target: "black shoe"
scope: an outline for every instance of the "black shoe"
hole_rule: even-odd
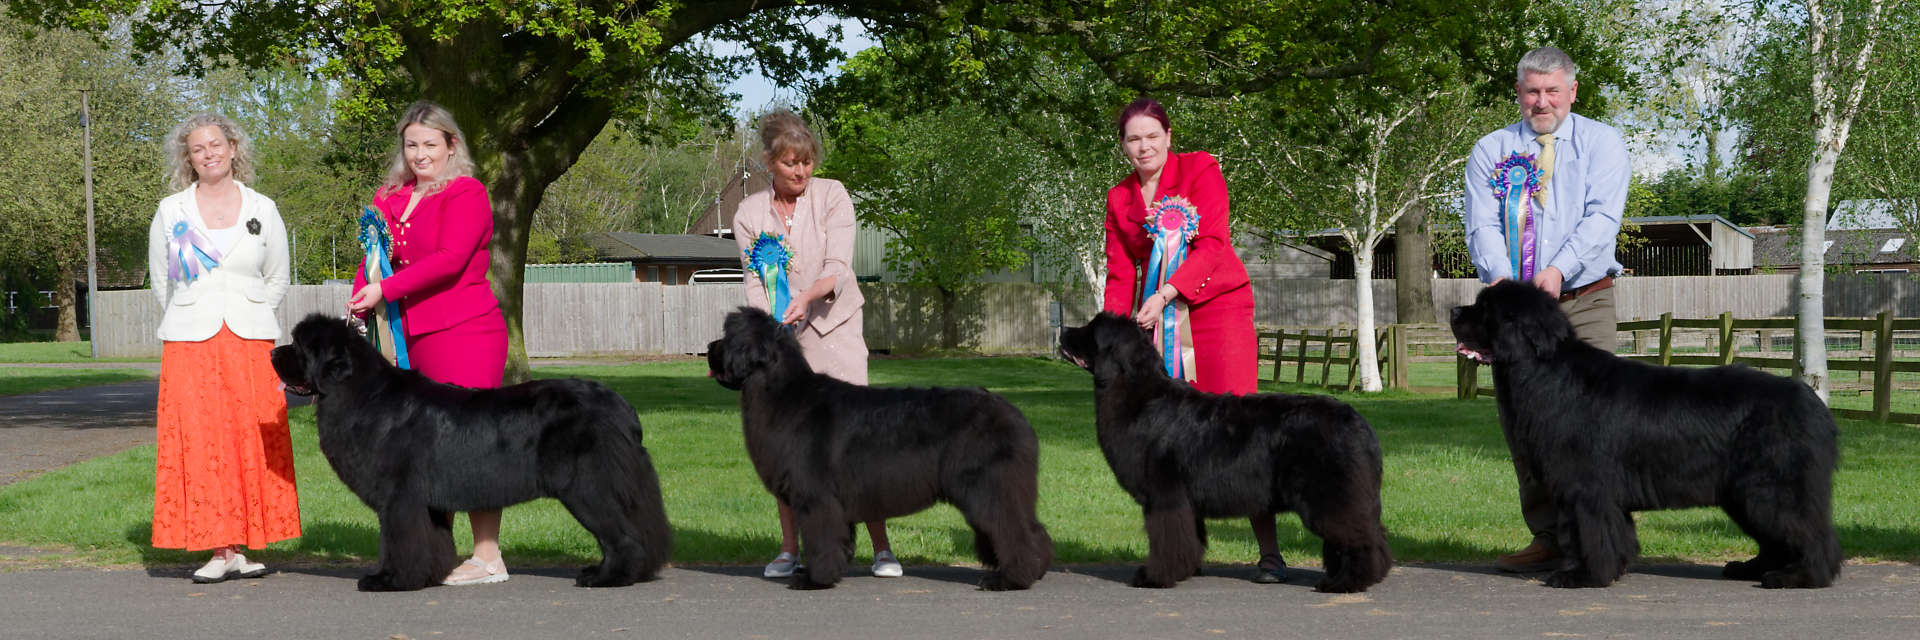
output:
[[[1285,575],[1286,567],[1282,558],[1275,553],[1262,556],[1256,567],[1256,573],[1251,582],[1258,584],[1277,584],[1284,583],[1286,579]]]

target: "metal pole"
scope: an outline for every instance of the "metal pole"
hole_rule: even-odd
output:
[[[92,333],[95,327],[94,316],[96,307],[97,275],[97,256],[95,244],[95,231],[93,185],[90,146],[90,119],[88,97],[89,89],[81,89],[82,106],[84,183],[87,229],[88,284],[86,320],[91,357],[98,358],[98,337]]]

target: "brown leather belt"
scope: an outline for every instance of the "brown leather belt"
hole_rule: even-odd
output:
[[[1599,280],[1580,287],[1563,291],[1557,300],[1564,302],[1573,300],[1580,296],[1614,287],[1614,276],[1608,275]]]

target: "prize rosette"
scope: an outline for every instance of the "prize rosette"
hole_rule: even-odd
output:
[[[1507,158],[1494,166],[1488,182],[1498,202],[1504,237],[1507,241],[1509,262],[1515,278],[1522,281],[1530,281],[1534,275],[1536,234],[1533,206],[1534,196],[1541,188],[1539,181],[1541,170],[1535,166],[1535,155],[1512,152]]]
[[[787,274],[792,258],[792,253],[786,243],[784,236],[762,231],[745,253],[746,266],[758,276],[765,291],[771,308],[770,312],[775,319],[784,319],[787,307],[791,298]]]
[[[1169,280],[1184,262],[1188,248],[1197,233],[1199,218],[1198,208],[1181,196],[1170,195],[1162,197],[1149,208],[1144,226],[1152,242],[1151,253],[1139,304],[1143,306],[1148,298]],[[1154,342],[1161,352],[1168,376],[1178,379],[1194,381],[1194,356],[1186,304],[1176,298],[1163,307],[1158,328],[1154,333]]]
[[[184,220],[177,220],[170,228],[167,254],[169,277],[176,282],[190,283],[217,266],[223,255],[208,237],[192,227]]]
[[[378,283],[395,273],[390,259],[391,239],[388,228],[383,216],[371,206],[365,206],[359,219],[359,241],[365,254],[364,269],[368,283]],[[386,328],[376,338],[376,344],[385,352],[391,354],[398,367],[405,369],[411,369],[406,347],[401,313],[397,302],[389,299],[376,308],[375,315],[379,317],[374,326]]]

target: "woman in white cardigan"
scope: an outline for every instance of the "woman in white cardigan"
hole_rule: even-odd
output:
[[[156,477],[152,540],[154,547],[214,551],[214,557],[190,576],[203,583],[265,575],[266,566],[247,560],[241,551],[301,535],[285,401],[267,354],[282,333],[274,312],[289,288],[289,253],[284,225],[273,201],[242,184],[253,177],[248,139],[233,121],[217,114],[199,114],[178,125],[166,143],[174,187],[182,190],[162,200],[151,224],[148,257],[150,282],[164,312],[157,335],[163,342],[158,404]]]

